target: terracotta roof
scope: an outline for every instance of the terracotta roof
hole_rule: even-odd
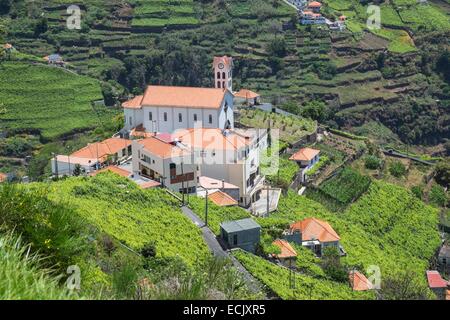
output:
[[[233,198],[227,194],[219,190],[217,191],[212,193],[208,195],[208,199],[215,203],[217,205],[222,207],[229,206],[234,206],[238,204],[238,202]]]
[[[346,16],[345,15],[341,15],[339,18],[339,20],[343,21],[346,20]]]
[[[148,189],[158,187],[162,184],[156,181],[152,180],[147,182],[146,182],[139,185],[142,189]]]
[[[365,291],[373,289],[373,285],[363,274],[358,271],[350,271],[349,274],[349,279],[350,285],[354,291]]]
[[[305,10],[301,12],[305,15],[312,15],[313,13],[313,12],[309,10]]]
[[[91,176],[94,176],[100,173],[109,171],[117,174],[123,177],[129,177],[131,174],[132,173],[124,169],[120,168],[116,166],[108,166],[92,173],[91,172]]]
[[[182,87],[170,86],[149,86],[145,92],[141,103],[143,106],[166,107],[196,108],[219,109],[221,106],[225,96],[226,90],[213,88]]]
[[[426,272],[428,283],[430,288],[445,288],[447,287],[447,283],[441,276],[438,271],[428,270]]]
[[[190,152],[179,147],[173,144],[166,142],[155,137],[151,137],[145,139],[139,140],[138,143],[142,145],[145,150],[163,159],[180,156],[190,154]]]
[[[181,130],[176,132],[171,136],[180,140],[184,144],[197,149],[208,150],[237,150],[245,147],[251,143],[251,139],[239,135],[230,130],[221,131],[221,129],[211,128],[190,128],[192,129]]]
[[[235,93],[234,96],[236,97],[248,99],[253,99],[259,97],[260,97],[260,95],[250,90],[245,89],[241,89],[240,91]]]
[[[291,230],[299,230],[302,234],[302,241],[318,240],[323,243],[324,242],[332,242],[340,240],[340,238],[334,230],[327,222],[314,218],[309,218],[293,223],[290,227]]]
[[[204,188],[207,189],[239,189],[239,187],[227,182],[219,180],[205,176],[200,176],[199,179],[199,185]]]
[[[274,257],[279,258],[285,259],[286,258],[292,258],[297,256],[297,254],[295,250],[286,240],[278,239],[272,243],[272,244],[280,248],[281,252],[280,254],[274,254]]]
[[[4,49],[11,49],[13,46],[9,43],[5,43],[3,46]]]
[[[7,180],[7,175],[3,173],[0,172],[0,183],[1,183]]]
[[[225,65],[232,65],[233,63],[233,59],[232,57],[224,56],[216,56],[215,58],[214,56],[213,64],[215,65],[221,63],[223,63]]]
[[[318,150],[310,148],[302,148],[290,157],[289,160],[300,161],[309,161],[311,160],[320,153],[320,150]]]
[[[143,99],[143,96],[141,95],[139,95],[121,104],[123,108],[134,109],[139,109],[141,108],[141,104]]]
[[[100,142],[93,143],[71,154],[71,157],[85,158],[94,159],[98,159],[101,161],[105,161],[108,155],[112,155],[127,147],[131,145],[131,140],[124,139],[118,138],[110,138]]]
[[[315,8],[323,6],[322,5],[320,2],[314,1],[310,3],[309,2],[308,7],[310,7]]]
[[[446,300],[450,300],[450,290],[446,290]],[[450,283],[449,284],[450,286]]]

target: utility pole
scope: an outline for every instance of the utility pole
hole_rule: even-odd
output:
[[[267,193],[267,210],[266,214],[267,218],[269,216],[270,206],[270,201],[269,197],[270,191],[269,187],[270,187],[268,183],[266,181],[266,183],[267,189],[266,187]]]
[[[181,163],[181,168],[182,184],[182,204],[184,207],[185,203],[185,196],[184,179],[184,165],[182,161]]]
[[[205,225],[207,228],[208,224],[208,189],[204,189],[206,190],[205,205]]]
[[[56,177],[59,178],[58,165],[56,153],[52,153],[52,154],[54,158],[55,165]]]

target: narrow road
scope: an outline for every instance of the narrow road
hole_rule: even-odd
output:
[[[241,273],[250,290],[256,293],[264,292],[262,288],[262,284],[249,273],[237,259],[226,250],[222,248],[215,235],[195,213],[191,209],[186,206],[182,206],[181,209],[184,214],[196,225],[202,230],[204,240],[208,246],[213,255],[218,257],[229,258],[238,271]]]

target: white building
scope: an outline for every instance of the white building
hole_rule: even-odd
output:
[[[142,126],[146,132],[150,132],[171,133],[178,129],[191,128],[198,126],[204,128],[232,129],[234,125],[233,102],[233,94],[227,89],[186,87],[160,86],[149,86],[143,95],[123,103],[125,118],[125,130],[130,131],[138,126]]]
[[[259,199],[259,195],[263,186],[264,178],[260,173],[260,145],[266,142],[267,136],[265,131],[257,130],[250,134],[245,135],[233,130],[228,130],[198,128],[175,131],[172,135],[164,134],[145,139],[133,141],[133,173],[140,175],[162,182],[165,186],[175,191],[182,191],[184,187],[186,192],[194,193],[199,182],[196,176],[205,176],[232,184],[239,188],[239,204],[246,207]]]

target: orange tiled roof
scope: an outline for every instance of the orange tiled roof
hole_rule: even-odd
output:
[[[428,282],[430,288],[446,288],[447,286],[447,281],[444,280],[441,276],[439,272],[435,270],[427,270],[426,273],[427,278]]]
[[[293,223],[290,227],[291,230],[299,230],[302,234],[302,241],[318,240],[323,243],[324,242],[332,242],[340,240],[340,238],[334,230],[327,222],[314,218],[309,218]]]
[[[145,139],[139,140],[138,143],[142,145],[146,151],[147,151],[163,159],[179,156],[190,154],[190,152],[168,142],[163,141],[155,137],[151,137]]]
[[[7,175],[3,173],[0,172],[0,183],[1,183],[7,180]]]
[[[123,108],[134,109],[139,109],[141,108],[141,104],[143,99],[143,96],[141,95],[139,95],[121,104]]]
[[[116,166],[111,165],[111,166],[106,167],[92,173],[91,172],[91,176],[94,176],[100,173],[109,171],[117,174],[123,177],[129,177],[131,174],[132,173],[128,171],[123,169]]]
[[[290,157],[289,160],[300,161],[309,161],[311,160],[320,153],[320,150],[318,150],[310,148],[302,148]]]
[[[246,89],[241,89],[241,90],[233,95],[236,97],[248,99],[253,99],[259,97],[260,97],[260,95],[250,90]]]
[[[213,64],[215,65],[221,63],[223,63],[225,65],[232,65],[233,63],[233,59],[232,57],[224,56],[216,56],[218,57],[214,57]]]
[[[141,123],[140,125],[139,125],[131,130],[130,132],[130,136],[134,137],[147,138],[155,136],[155,133],[151,132],[146,132],[146,130]]]
[[[314,8],[321,7],[322,5],[320,2],[314,1],[310,3],[309,2],[308,7]]]
[[[4,49],[11,49],[13,46],[9,43],[5,43],[3,46]]]
[[[446,290],[446,300],[450,300],[450,290]]]
[[[373,289],[373,285],[372,284],[363,274],[358,271],[350,271],[349,274],[349,281],[351,286],[353,290],[358,291],[365,291]]]
[[[297,256],[297,254],[295,250],[286,240],[278,239],[272,243],[272,244],[280,248],[281,252],[280,254],[275,254],[274,256],[277,258],[292,258]]]
[[[147,182],[146,182],[139,185],[142,189],[148,189],[158,187],[162,184],[156,181],[152,180]]]
[[[215,203],[217,205],[222,207],[227,206],[234,206],[238,204],[238,202],[233,198],[227,194],[219,190],[217,191],[212,193],[208,195],[208,199]]]
[[[108,155],[114,154],[127,147],[131,145],[131,140],[124,139],[118,138],[110,138],[100,142],[93,143],[71,154],[71,157],[83,158],[96,159],[100,159],[101,161],[105,161]]]
[[[145,93],[141,105],[161,107],[172,107],[195,108],[218,109],[220,108],[224,99],[226,91],[222,89],[210,88],[184,87],[166,86],[149,86]]]
[[[237,134],[230,130],[226,130],[225,133],[220,129],[210,128],[193,128],[189,129],[176,131],[172,136],[178,139],[183,143],[196,149],[209,150],[237,150],[247,146],[251,142],[249,138]]]

